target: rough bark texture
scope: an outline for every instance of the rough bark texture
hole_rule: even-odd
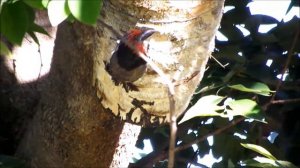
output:
[[[92,86],[92,72],[94,45],[95,30],[91,27],[84,26],[80,24],[63,23],[58,29],[51,69],[47,81],[43,87],[43,91],[37,112],[19,149],[19,154],[27,157],[33,167],[42,167],[46,165],[49,167],[96,167],[94,166],[107,167],[110,165],[123,123],[111,114],[107,112],[99,105],[99,101]]]
[[[118,146],[113,157],[113,160],[110,166],[110,168],[119,168],[128,167],[130,161],[131,162],[132,161],[136,150],[134,150],[138,136],[140,132],[141,128],[141,126],[130,124],[132,123],[125,123],[121,134],[119,139]]]
[[[109,75],[105,70],[103,61],[107,61],[116,45],[116,32],[121,33],[137,25],[152,27],[160,31],[160,34],[155,35],[149,42],[149,54],[158,65],[174,80],[176,87],[176,110],[178,115],[185,109],[195,89],[202,77],[205,70],[205,66],[211,52],[215,32],[220,20],[223,1],[204,0],[200,1],[183,1],[181,6],[166,1],[125,1],[121,2],[113,0],[104,2],[99,22],[96,29],[77,23],[63,23],[58,27],[53,58],[50,72],[44,84],[38,109],[18,150],[18,155],[26,157],[33,167],[110,167],[123,126],[123,122],[112,114],[117,115],[126,120],[146,125],[165,121],[169,109],[167,91],[159,76],[149,68],[146,74],[139,80],[133,83],[139,88],[139,92],[126,92],[122,86],[116,86]],[[134,134],[132,130],[128,129],[129,137]],[[186,8],[182,6],[186,3],[192,6]],[[118,167],[117,163],[111,167]]]
[[[177,116],[181,114],[187,106],[193,93],[203,76],[206,64],[214,45],[214,36],[221,17],[221,10],[223,6],[223,1],[214,1],[210,0],[194,1],[125,1],[121,2],[113,0],[104,4],[104,8],[97,29],[99,36],[97,40],[97,46],[94,68],[95,85],[97,88],[97,94],[100,99],[99,103],[116,115],[125,120],[138,123],[142,125],[150,125],[167,122],[169,113],[169,100],[166,86],[158,74],[149,67],[145,75],[141,78],[133,83],[138,89],[138,91],[128,91],[121,85],[117,85],[111,80],[111,76],[105,71],[105,61],[107,62],[117,44],[115,40],[108,40],[112,37],[117,38],[115,32],[126,31],[135,26],[144,27],[150,27],[159,31],[148,40],[148,55],[168,76],[175,83],[175,90],[176,112]]]

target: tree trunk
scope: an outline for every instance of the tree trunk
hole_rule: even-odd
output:
[[[20,154],[26,155],[31,161],[32,167],[42,167],[46,165],[50,167],[93,167],[98,164],[101,167],[107,167],[110,165],[123,123],[111,114],[107,112],[99,105],[99,101],[92,86],[92,70],[93,61],[92,57],[94,48],[93,43],[85,44],[89,40],[94,41],[95,29],[77,23],[73,24],[66,22],[58,27],[57,37],[55,43],[54,54],[50,71],[47,82],[44,84],[42,96],[35,116],[23,142],[20,149]]]
[[[179,7],[174,3],[162,1],[128,1],[120,2],[111,0],[104,3],[99,22],[96,28],[83,25],[77,22],[73,23],[65,22],[58,27],[51,69],[46,82],[42,85],[43,89],[37,112],[18,150],[18,155],[25,157],[30,163],[32,167],[84,167],[110,167],[124,123],[116,115],[125,120],[145,125],[149,125],[166,121],[169,109],[167,91],[165,85],[161,81],[158,75],[150,68],[142,78],[134,83],[140,91],[128,92],[120,85],[115,85],[105,70],[105,61],[109,60],[112,51],[116,45],[117,32],[123,32],[137,25],[156,28],[160,33],[153,37],[153,41],[149,41],[150,46],[149,53],[169,77],[175,82],[176,90],[176,110],[178,116],[185,109],[196,87],[202,78],[208,58],[213,47],[214,35],[219,24],[223,2],[207,0],[201,1],[183,1]],[[128,137],[132,136],[131,129],[127,129]],[[183,7],[183,3],[191,5]]]
[[[138,91],[128,91],[121,85],[117,85],[111,80],[111,76],[105,71],[105,61],[107,62],[112,52],[116,45],[116,41],[109,39],[112,37],[117,39],[116,32],[125,31],[135,26],[144,27],[149,27],[159,31],[159,33],[154,34],[148,42],[149,46],[148,51],[149,56],[175,85],[175,112],[178,117],[184,111],[188,104],[205,71],[205,67],[211,51],[214,47],[214,36],[220,21],[223,1],[202,0],[204,1],[184,1],[180,2],[174,1],[128,1],[124,2],[114,1],[107,2],[104,6],[105,8],[101,16],[97,30],[99,37],[96,43],[96,54],[94,68],[94,76],[95,84],[100,101],[99,102],[107,109],[124,120],[134,122],[143,125],[147,125],[160,124],[168,121],[169,117],[169,100],[168,93],[165,82],[153,69],[149,67],[145,75],[134,83]]]

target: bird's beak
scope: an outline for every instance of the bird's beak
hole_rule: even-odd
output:
[[[159,32],[153,29],[149,29],[147,30],[146,30],[140,35],[139,40],[142,41],[146,40],[148,38],[153,34],[157,32]]]

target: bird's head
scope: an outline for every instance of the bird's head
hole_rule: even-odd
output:
[[[143,43],[144,39],[145,40],[155,33],[156,32],[157,32],[156,30],[149,28],[142,27],[140,28],[135,28],[128,31],[124,37],[123,42],[132,49],[137,52],[140,52],[146,55],[146,52]]]

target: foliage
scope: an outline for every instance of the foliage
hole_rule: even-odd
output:
[[[296,34],[299,29],[299,18],[295,17],[287,22],[280,22],[270,16],[260,15],[251,15],[248,6],[249,1],[226,0],[226,5],[236,7],[224,14],[219,31],[227,37],[228,41],[216,41],[216,49],[213,56],[221,62],[228,65],[224,68],[214,61],[210,60],[208,69],[191,102],[190,107],[183,117],[178,120],[179,128],[177,135],[178,148],[194,142],[195,146],[189,146],[177,151],[176,166],[185,167],[192,163],[197,165],[198,158],[210,153],[216,158],[222,157],[221,161],[214,163],[212,167],[243,167],[247,166],[260,167],[295,167],[292,163],[282,160],[288,160],[299,165],[299,159],[294,157],[299,156],[299,129],[300,121],[294,114],[300,108],[299,103],[290,105],[273,103],[273,101],[300,98],[299,90],[300,62],[299,57],[300,47],[299,40],[295,42]],[[43,29],[34,23],[34,10],[47,9],[51,25],[57,25],[66,19],[72,21],[76,20],[89,25],[95,25],[103,2],[99,0],[88,1],[84,0],[63,0],[59,1],[51,0],[2,0],[0,4],[1,40],[5,37],[6,41],[0,41],[1,55],[9,55],[10,53],[7,43],[21,45],[23,38],[27,32],[39,45],[35,32],[47,34]],[[166,125],[158,128],[144,128],[137,142],[137,147],[144,148],[143,139],[150,139],[155,152],[164,150],[168,147],[169,136],[169,129]],[[9,166],[12,162],[22,166],[23,162],[7,156],[0,156],[0,165],[4,163]],[[266,34],[258,32],[259,26],[263,24],[278,24]],[[274,143],[268,140],[271,131],[279,134]],[[287,12],[294,6],[299,6],[299,0],[292,0]],[[238,25],[249,31],[249,35],[245,36],[237,26]],[[161,160],[155,167],[162,167],[166,165],[165,160]],[[277,76],[286,74],[285,80],[281,83]],[[213,136],[214,141],[211,145],[206,137]],[[268,60],[273,60],[269,68],[266,64]],[[279,122],[283,127],[273,127]],[[285,143],[290,143],[288,147]],[[281,84],[281,88],[277,87]]]
[[[300,59],[299,61],[300,45],[299,40],[295,42],[296,34],[299,29],[299,18],[295,17],[288,22],[278,21],[274,17],[263,15],[251,15],[248,5],[249,1],[243,1],[227,0],[225,5],[236,7],[224,14],[219,31],[227,37],[229,41],[222,41],[216,40],[216,48],[212,56],[227,66],[224,68],[211,58],[208,69],[191,102],[190,107],[183,117],[178,120],[179,128],[177,136],[178,149],[188,144],[196,144],[192,147],[183,148],[177,152],[176,166],[181,167],[186,167],[191,164],[201,167],[206,167],[197,163],[199,158],[211,153],[216,158],[222,157],[221,161],[214,163],[212,167],[295,167],[292,163],[284,160],[288,160],[296,164],[300,164],[296,157],[300,155],[299,142],[299,136],[300,128],[296,127],[296,123],[300,124],[300,120],[294,117],[292,122],[287,123],[290,129],[295,129],[288,135],[279,127],[273,125],[285,124],[285,119],[289,117],[286,112],[291,111],[296,112],[300,103],[290,104],[272,104],[277,100],[282,100],[300,98],[299,85]],[[168,128],[166,126],[157,128],[144,128],[136,146],[143,149],[143,139],[150,139],[153,147],[154,153],[167,146],[164,142],[168,142]],[[267,33],[259,33],[259,27],[264,24],[278,24]],[[288,138],[297,138],[292,141],[291,149],[283,148]],[[278,76],[283,74],[287,75],[278,90],[278,84],[280,80]],[[278,137],[273,137],[274,142],[268,139],[272,132],[278,133]],[[167,164],[162,160],[156,164],[156,167],[163,167]],[[248,31],[250,35],[245,35],[237,25]],[[291,6],[299,6],[298,1],[291,1]],[[209,144],[207,137],[213,137],[213,144]],[[272,60],[272,65],[266,66],[268,61]],[[289,155],[289,150],[294,151],[293,155]]]
[[[49,34],[42,28],[38,25],[34,23],[35,15],[35,10],[40,10],[47,9],[51,24],[54,26],[56,26],[63,21],[68,18],[70,20],[74,20],[74,18],[79,21],[88,25],[94,26],[96,24],[102,4],[102,0],[93,0],[91,1],[81,0],[15,0],[0,0],[0,55],[12,56],[10,49],[10,44],[15,45],[21,45],[26,33],[31,36],[35,43],[39,45],[39,41],[35,33],[41,33],[47,35]],[[26,168],[25,161],[12,157],[5,155],[0,155],[0,167],[9,168]],[[2,137],[0,137],[0,142],[4,141]],[[3,90],[0,91],[4,92]]]
[[[1,27],[0,31],[1,35],[7,39],[9,43],[21,45],[23,38],[27,32],[34,40],[38,45],[39,43],[38,39],[35,34],[36,32],[48,35],[48,33],[41,27],[34,23],[35,14],[34,16],[35,10],[48,9],[48,14],[50,21],[53,26],[56,26],[63,21],[68,18],[71,20],[75,19],[83,23],[90,25],[95,25],[102,5],[102,0],[95,0],[91,1],[81,0],[63,0],[59,1],[51,0],[2,0],[0,4],[0,19]],[[11,54],[5,42],[1,41],[0,45],[1,49],[1,55],[9,55]]]

